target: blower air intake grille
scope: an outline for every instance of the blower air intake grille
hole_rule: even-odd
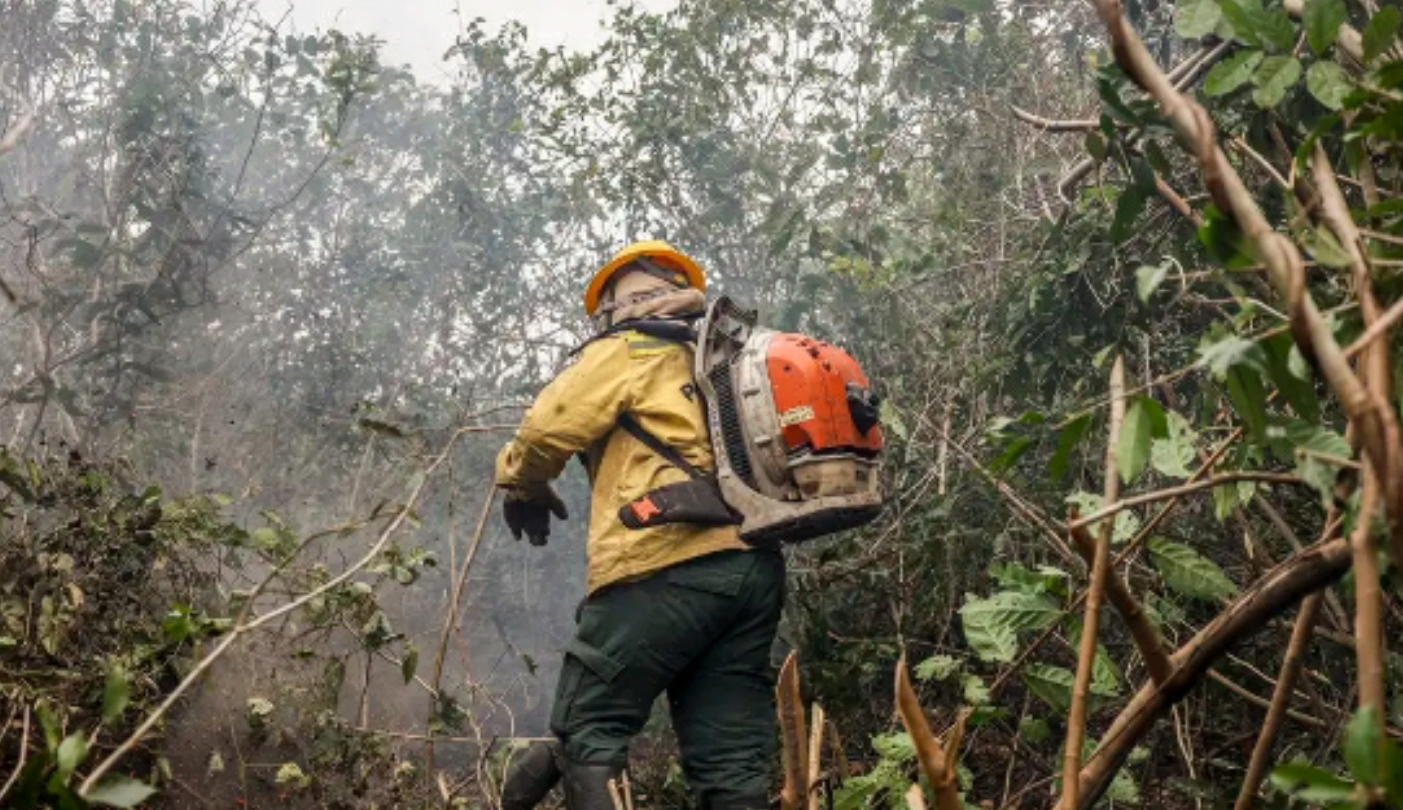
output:
[[[729,363],[721,363],[710,370],[710,378],[715,396],[722,433],[722,442],[731,467],[742,480],[753,489],[757,486],[745,443],[745,437],[741,428]]]

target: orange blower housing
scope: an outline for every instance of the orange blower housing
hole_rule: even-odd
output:
[[[847,451],[874,455],[881,450],[883,441],[880,429],[874,425],[863,433],[852,416],[849,395],[853,389],[868,390],[869,384],[858,363],[842,349],[811,337],[794,334],[778,334],[769,341],[767,363],[778,418],[786,446],[792,451],[801,451],[807,448],[816,453]]]
[[[842,349],[806,335],[780,333],[756,326],[756,314],[741,310],[724,297],[713,303],[698,329],[695,376],[705,396],[720,489],[726,502],[744,518],[740,535],[751,542],[804,540],[865,524],[881,512],[882,498],[877,482],[884,438],[878,425],[878,403],[858,362]]]

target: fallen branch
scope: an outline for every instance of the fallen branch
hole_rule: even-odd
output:
[[[1090,808],[1104,792],[1137,743],[1177,702],[1190,693],[1212,664],[1230,648],[1268,626],[1268,621],[1306,596],[1327,587],[1347,571],[1351,561],[1351,549],[1347,540],[1335,539],[1288,558],[1253,585],[1171,657],[1175,669],[1172,677],[1160,686],[1148,681],[1121,711],[1081,771],[1078,809]]]

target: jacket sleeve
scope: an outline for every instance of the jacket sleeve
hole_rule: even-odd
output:
[[[496,464],[496,486],[528,493],[541,488],[560,474],[573,455],[586,449],[614,429],[618,416],[632,405],[634,381],[627,342],[619,337],[597,341],[586,348],[578,360],[542,390],[525,416],[514,437],[499,453]]]

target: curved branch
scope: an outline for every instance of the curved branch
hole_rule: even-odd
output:
[[[1268,626],[1268,621],[1308,595],[1327,587],[1342,576],[1350,566],[1352,551],[1347,539],[1335,539],[1292,556],[1270,571],[1171,657],[1175,667],[1174,675],[1161,686],[1148,681],[1121,712],[1081,771],[1079,808],[1090,808],[1103,793],[1132,750],[1159,719],[1192,690],[1214,662],[1235,645]]]

